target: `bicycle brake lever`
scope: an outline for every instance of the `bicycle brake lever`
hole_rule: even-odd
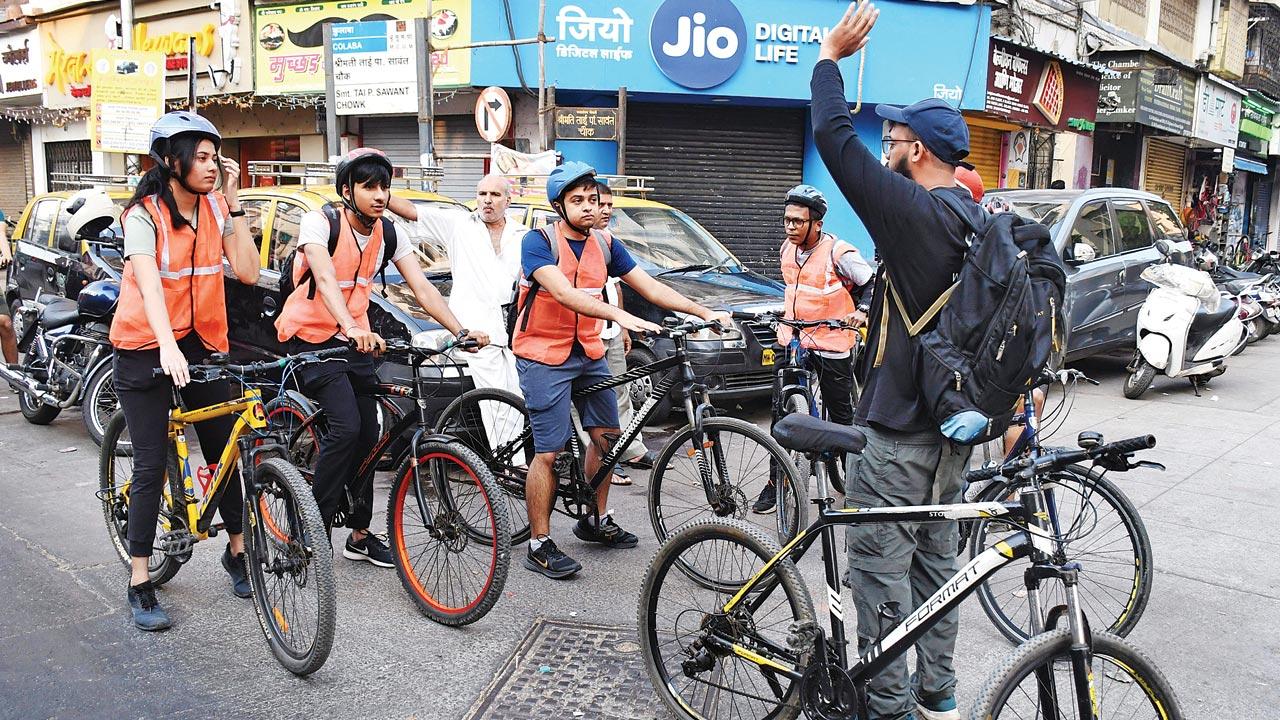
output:
[[[1166,466],[1158,462],[1142,460],[1129,464],[1130,469],[1136,469],[1140,468],[1149,469],[1160,471],[1166,471]]]

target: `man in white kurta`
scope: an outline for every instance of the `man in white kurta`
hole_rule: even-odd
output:
[[[452,288],[448,302],[450,309],[466,329],[489,334],[491,345],[465,356],[475,387],[496,387],[521,395],[514,357],[510,350],[503,305],[511,302],[520,271],[521,240],[529,228],[506,217],[510,200],[510,183],[499,175],[487,175],[477,185],[477,209],[469,214],[462,210],[418,207],[402,198],[393,198],[388,208],[408,220],[416,221],[421,234],[445,248],[451,263]]]

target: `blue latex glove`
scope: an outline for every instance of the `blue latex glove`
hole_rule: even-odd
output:
[[[964,443],[969,442],[979,435],[988,425],[990,421],[988,417],[977,411],[970,410],[957,413],[948,418],[940,427],[941,433],[955,442]]]

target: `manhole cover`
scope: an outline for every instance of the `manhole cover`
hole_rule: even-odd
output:
[[[585,720],[647,720],[671,717],[659,706],[644,667],[635,628],[597,625],[540,618],[535,620],[528,634],[501,668],[493,681],[465,716],[465,720],[526,720],[530,718],[581,718]]]

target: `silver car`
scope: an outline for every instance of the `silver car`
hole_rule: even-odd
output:
[[[1067,265],[1067,292],[1065,305],[1070,323],[1066,359],[1070,361],[1097,354],[1131,352],[1136,344],[1136,316],[1151,286],[1139,277],[1144,268],[1164,259],[1154,246],[1155,240],[1185,241],[1188,236],[1174,209],[1160,197],[1149,192],[1120,188],[1099,188],[1087,190],[992,190],[984,196],[983,205],[993,211],[1008,210],[1049,226],[1055,246]]]

